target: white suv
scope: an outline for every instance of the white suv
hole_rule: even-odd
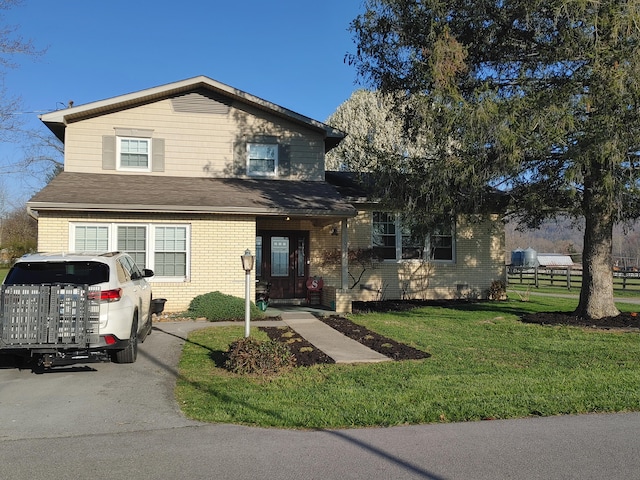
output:
[[[140,270],[128,253],[112,252],[101,254],[37,254],[27,255],[18,259],[7,275],[3,285],[40,285],[89,286],[92,292],[99,290],[99,320],[98,335],[93,336],[91,342],[85,345],[87,352],[96,353],[107,353],[116,363],[132,363],[136,361],[138,341],[142,342],[152,329],[152,313],[161,313],[153,310],[158,303],[152,301],[152,292],[146,278],[153,276],[153,271],[146,269]],[[78,353],[69,351],[74,349],[62,347],[57,343],[54,349],[47,349],[45,344],[27,346],[31,356],[40,355],[46,358],[44,366],[52,366],[59,358],[72,357]],[[98,294],[89,292],[90,298],[95,302]]]

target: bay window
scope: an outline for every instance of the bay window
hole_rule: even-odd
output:
[[[72,251],[79,252],[92,252],[107,251],[109,248],[109,228],[106,226],[101,226],[83,225],[75,227],[75,238],[71,248]]]
[[[149,268],[155,272],[154,281],[185,281],[189,275],[190,251],[189,247],[190,225],[156,224],[124,224],[120,223],[88,224],[75,223],[70,225],[70,251],[76,252],[87,251],[103,252],[112,251],[121,251],[129,254],[140,269]]]
[[[147,250],[146,237],[147,228],[144,226],[117,226],[117,251],[127,252],[133,259],[140,269],[146,268],[146,254]]]
[[[174,277],[186,275],[187,259],[187,243],[186,228],[175,226],[155,226],[154,271],[157,275]]]

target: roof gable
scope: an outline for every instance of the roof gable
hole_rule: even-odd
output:
[[[85,119],[135,107],[146,104],[170,98],[182,108],[193,108],[198,105],[202,108],[217,106],[218,108],[238,102],[266,111],[280,117],[324,134],[327,151],[334,147],[345,137],[344,133],[325,124],[250,94],[224,84],[205,76],[198,76],[192,78],[115,97],[68,108],[40,115],[41,120],[60,140],[64,141],[64,132],[67,124]],[[211,102],[202,102],[203,97],[211,100]]]

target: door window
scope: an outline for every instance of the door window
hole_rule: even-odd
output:
[[[276,277],[285,277],[289,275],[289,237],[271,237],[271,276]]]
[[[256,277],[261,277],[262,275],[262,237],[257,235],[256,240],[256,254],[255,263],[256,273]]]
[[[297,277],[305,277],[306,258],[305,249],[305,238],[298,238],[297,251],[296,249],[297,255],[296,263],[297,269]]]

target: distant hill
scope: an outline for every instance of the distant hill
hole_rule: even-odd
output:
[[[583,247],[583,222],[577,223],[564,219],[555,221],[546,222],[540,229],[534,230],[518,231],[515,223],[507,223],[505,227],[505,259],[509,263],[512,250],[531,248],[540,253],[554,253],[569,254],[582,253]],[[631,230],[625,231],[622,227],[618,227],[614,230],[613,245],[613,252],[614,262],[620,266],[627,267],[631,266],[640,267],[640,221]]]

